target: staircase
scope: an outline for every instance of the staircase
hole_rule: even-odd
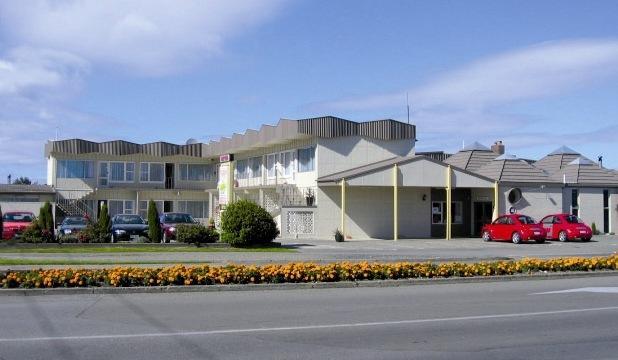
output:
[[[70,191],[61,191],[56,193],[56,206],[64,212],[68,216],[84,216],[88,215],[92,217],[94,214],[94,209],[83,199],[88,195],[93,192],[86,190],[72,190]]]

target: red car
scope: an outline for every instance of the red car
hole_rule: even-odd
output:
[[[584,223],[581,219],[574,215],[566,214],[553,214],[545,217],[541,220],[541,224],[545,229],[547,233],[547,239],[552,240],[558,239],[559,241],[564,242],[575,239],[580,239],[583,241],[589,241],[592,237],[592,229]]]
[[[546,238],[546,232],[543,226],[530,217],[522,214],[515,214],[511,215],[504,215],[499,217],[490,224],[483,226],[481,233],[484,241],[501,240],[509,240],[516,244],[518,244],[525,240],[534,240],[538,243],[543,243]]]
[[[34,221],[35,217],[32,212],[8,212],[2,215],[3,220],[2,239],[11,239],[18,236],[22,232]]]
[[[176,227],[179,225],[195,225],[199,223],[192,218],[190,214],[186,213],[165,213],[160,216],[160,224],[162,232],[162,243],[168,243],[176,240]]]

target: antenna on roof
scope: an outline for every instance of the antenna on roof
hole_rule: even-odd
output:
[[[410,121],[410,113],[409,98],[409,94],[410,93],[406,92],[406,97],[407,113],[407,122],[409,125]]]

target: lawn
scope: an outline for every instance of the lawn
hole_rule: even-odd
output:
[[[0,266],[19,266],[34,265],[38,266],[51,265],[146,265],[169,264],[176,264],[180,263],[185,264],[206,264],[206,261],[171,261],[167,260],[151,261],[128,261],[106,260],[86,260],[64,259],[47,259],[25,258],[14,259],[12,258],[0,258]]]
[[[198,252],[295,252],[295,250],[281,247],[266,247],[234,248],[203,247],[189,246],[169,246],[154,244],[146,244],[144,245],[136,245],[132,246],[114,245],[106,246],[70,245],[66,246],[60,245],[51,247],[47,246],[43,247],[38,247],[34,246],[30,247],[17,246],[13,247],[12,246],[0,247],[0,253],[13,253],[23,254],[36,253],[43,254],[47,253],[52,254],[98,253],[174,253],[187,252],[191,253]]]

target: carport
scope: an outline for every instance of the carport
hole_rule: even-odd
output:
[[[454,236],[469,236],[473,231],[473,196],[488,200],[492,205],[492,217],[497,217],[497,183],[493,180],[424,156],[417,155],[408,157],[398,157],[374,163],[318,178],[318,186],[325,196],[320,202],[320,208],[330,201],[339,211],[340,219],[338,228],[348,237],[363,237],[393,239],[412,237],[442,237],[448,240]]]

